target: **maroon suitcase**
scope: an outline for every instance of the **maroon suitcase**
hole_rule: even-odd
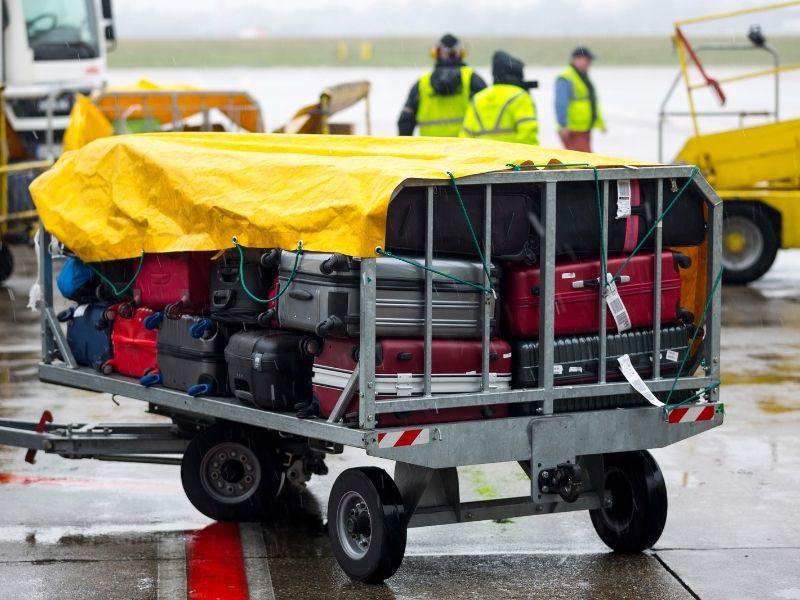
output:
[[[151,254],[145,256],[141,269],[133,286],[134,304],[146,306],[155,310],[161,310],[171,306],[171,316],[177,318],[184,312],[196,314],[205,311],[208,307],[210,276],[213,252],[179,252],[175,253]]]
[[[376,346],[376,400],[418,397],[423,394],[424,341],[420,339],[387,339],[379,340]],[[482,342],[470,340],[437,340],[432,341],[432,393],[470,393],[480,390]],[[355,340],[326,338],[322,352],[315,359],[313,370],[313,388],[320,407],[320,416],[329,417],[357,362],[358,345]],[[493,405],[488,407],[471,407],[386,414],[379,415],[379,425],[385,427],[506,417],[508,413],[508,405]],[[491,386],[494,390],[509,389],[511,369],[511,347],[506,341],[492,340],[490,347]],[[358,397],[355,393],[345,412],[345,420],[357,419]]]
[[[564,262],[556,264],[555,283],[555,335],[599,332],[598,304],[600,263],[597,259],[583,261]],[[539,336],[539,296],[540,268],[510,263],[505,270],[503,296],[503,312],[505,335],[515,338],[534,338]],[[644,327],[653,323],[653,308],[654,254],[642,253],[634,256],[617,283],[617,288],[631,320],[631,327]],[[680,307],[681,282],[679,269],[690,267],[690,258],[682,254],[667,251],[662,253],[662,285],[661,324],[675,323],[680,320],[691,323],[693,316]],[[608,273],[616,274],[626,257],[608,257]],[[608,331],[616,331],[616,324],[609,312],[607,320]]]

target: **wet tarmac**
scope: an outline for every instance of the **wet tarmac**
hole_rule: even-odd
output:
[[[0,599],[81,598],[118,599],[193,598],[276,598],[363,599],[529,598],[800,599],[800,521],[796,507],[800,476],[800,252],[782,252],[774,269],[760,283],[744,288],[723,289],[723,397],[727,411],[725,426],[655,453],[668,485],[670,509],[666,530],[653,551],[639,556],[618,556],[609,552],[596,536],[585,512],[410,530],[406,559],[395,577],[380,587],[353,584],[342,574],[332,556],[322,522],[329,489],[338,472],[352,466],[371,463],[392,467],[352,451],[329,459],[330,475],[312,480],[302,495],[286,495],[270,524],[217,525],[196,511],[182,493],[178,467],[70,460],[39,454],[36,466],[25,463],[23,450],[0,447]],[[0,417],[36,420],[46,407],[61,421],[142,421],[159,419],[145,414],[142,403],[43,384],[36,380],[39,339],[37,317],[25,308],[35,269],[32,252],[15,248],[21,268],[0,292]],[[462,496],[465,500],[524,494],[530,485],[515,464],[462,469]]]

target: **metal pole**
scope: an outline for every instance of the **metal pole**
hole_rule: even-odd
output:
[[[493,294],[485,291],[483,295],[482,344],[482,391],[487,392],[490,386],[490,352],[491,320],[495,305]],[[492,227],[492,185],[485,185],[484,228],[484,257],[489,273],[484,273],[485,288],[492,288],[491,271],[491,249]]]
[[[607,283],[603,278],[602,272],[599,277],[599,326],[598,339],[599,343],[598,362],[598,383],[606,383],[607,331],[607,311],[605,298]],[[606,248],[606,255],[608,254],[607,250],[608,244],[608,225],[609,183],[607,180],[603,182],[602,213],[601,226],[602,248]]]
[[[428,186],[426,190],[426,230],[425,263],[427,268],[425,274],[425,302],[424,345],[424,397],[431,396],[432,358],[433,300],[433,274],[431,270],[433,263],[434,186]]]
[[[4,217],[8,216],[8,174],[6,168],[8,161],[8,152],[7,129],[5,113],[5,89],[4,85],[0,84],[0,217]],[[8,226],[5,222],[0,222],[0,248],[2,245]]]
[[[360,369],[359,384],[359,424],[362,429],[374,429],[376,425],[375,420],[375,367],[376,327],[375,323],[376,309],[376,258],[364,258],[361,264],[361,304],[359,365]]]
[[[662,280],[662,263],[661,259],[662,251],[662,222],[659,222],[655,232],[654,281],[653,324],[653,365],[652,378],[656,379],[660,378],[661,348],[661,296],[663,283]],[[655,180],[657,185],[656,202],[656,208],[655,210],[656,218],[662,214],[663,206],[663,179],[659,178]]]
[[[49,250],[51,237],[40,221],[39,258],[39,282],[42,299],[39,307],[41,330],[41,342],[42,362],[48,364],[52,362],[53,349],[52,344],[52,335],[49,329],[49,324],[46,313],[53,308],[53,294],[52,279],[53,275],[52,260]]]
[[[56,90],[55,88],[49,88],[46,109],[46,116],[47,128],[45,133],[46,135],[46,158],[51,161],[55,161],[54,140],[54,127],[53,123],[54,113],[54,106]]]
[[[554,291],[555,277],[556,221],[556,182],[548,180],[545,184],[545,201],[542,205],[543,213],[541,218],[544,232],[544,238],[540,253],[540,321],[542,325],[540,329],[539,358],[539,380],[546,393],[542,411],[546,415],[553,413],[553,401],[552,394],[554,374],[554,311],[555,295]]]

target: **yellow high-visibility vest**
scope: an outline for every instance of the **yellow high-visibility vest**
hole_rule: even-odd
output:
[[[420,136],[431,136],[454,137],[458,136],[465,113],[469,104],[471,83],[473,70],[469,67],[463,65],[460,69],[461,73],[461,89],[458,93],[450,95],[440,95],[434,89],[431,83],[432,72],[422,76],[419,81],[419,102],[416,115],[417,124]]]
[[[594,128],[604,129],[604,123],[599,103],[595,94],[594,112],[592,109],[592,104],[588,88],[574,67],[570,65],[558,76],[568,81],[572,86],[573,94],[567,109],[567,119],[566,128],[571,131],[586,132]],[[594,121],[592,118],[594,113]]]
[[[473,97],[463,121],[460,137],[470,137],[510,142],[515,142],[538,145],[538,122],[535,104],[527,91],[518,86],[507,84],[496,84],[479,92]]]

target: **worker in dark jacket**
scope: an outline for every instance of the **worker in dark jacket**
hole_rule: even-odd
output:
[[[538,121],[536,108],[528,90],[537,87],[537,81],[524,81],[524,65],[522,61],[502,51],[497,51],[493,56],[492,70],[494,82],[492,86],[476,94],[472,99],[465,115],[460,136],[482,139],[538,145]]]
[[[597,128],[606,131],[605,125],[594,85],[587,74],[594,56],[587,47],[578,47],[573,51],[570,64],[558,77],[556,83],[556,113],[560,137],[566,149],[591,152],[591,130]]]
[[[419,126],[419,136],[434,136],[455,137],[459,135],[463,118],[471,97],[487,86],[482,78],[463,62],[467,52],[457,38],[447,33],[431,51],[432,56],[436,61],[433,71],[422,76],[412,88],[398,121],[399,136],[412,136],[415,128]]]

